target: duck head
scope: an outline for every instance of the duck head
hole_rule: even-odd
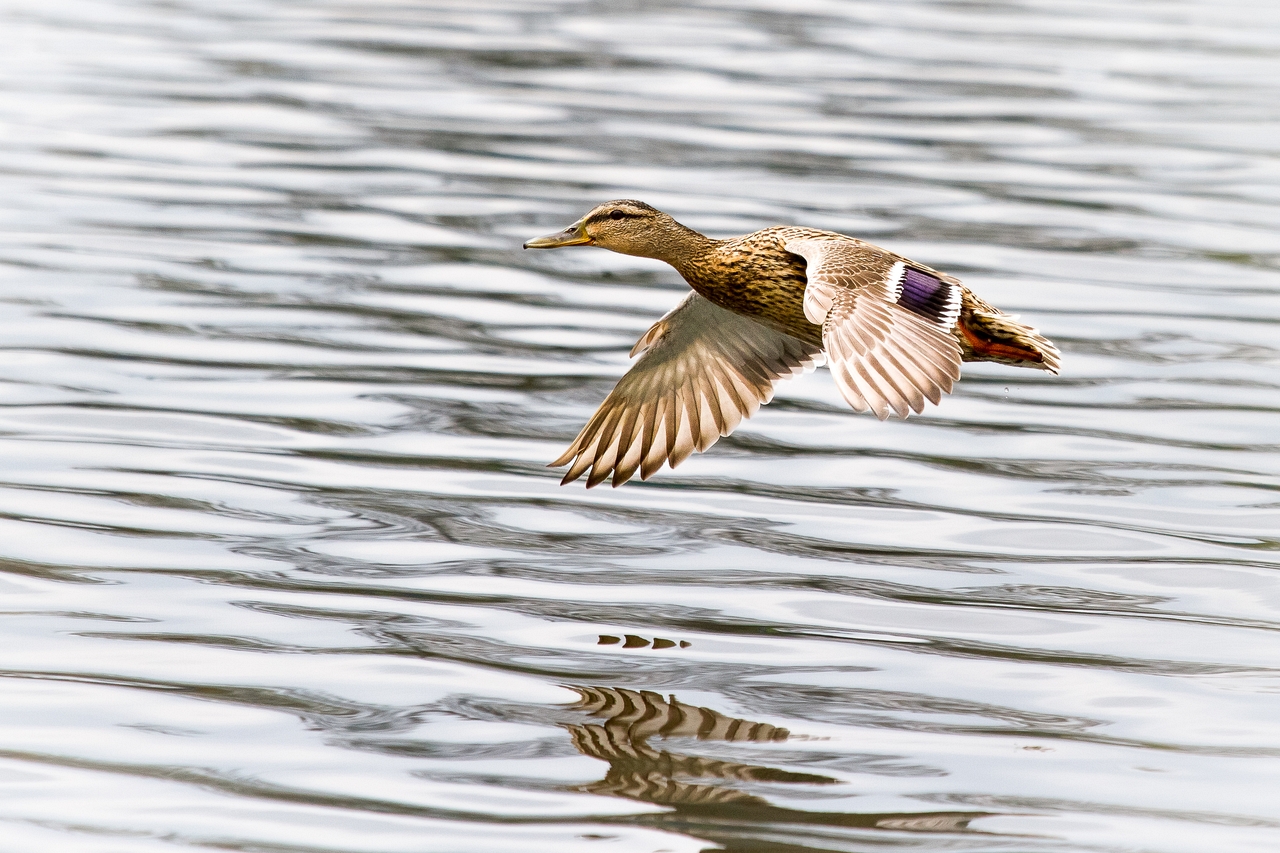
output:
[[[600,204],[564,231],[531,239],[523,244],[525,249],[545,249],[579,245],[593,245],[624,254],[654,258],[664,258],[666,246],[673,242],[672,238],[691,232],[668,215],[641,201],[622,199]]]

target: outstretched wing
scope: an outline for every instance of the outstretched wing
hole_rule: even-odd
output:
[[[844,398],[858,412],[870,410],[883,421],[891,412],[902,418],[922,411],[925,399],[937,404],[960,377],[961,350],[951,331],[960,312],[960,284],[950,277],[912,268],[888,255],[871,257],[863,244],[848,239],[804,238],[787,241],[785,249],[806,258],[808,281],[804,298],[805,317],[820,326],[831,371]]]
[[[594,487],[611,475],[615,488],[639,472],[646,480],[668,460],[673,469],[695,450],[704,451],[771,399],[777,382],[812,369],[822,358],[820,349],[717,306],[693,292],[641,337],[630,354],[643,353],[612,391],[564,454],[548,467],[571,465],[561,484],[576,480],[590,468],[587,487]]]

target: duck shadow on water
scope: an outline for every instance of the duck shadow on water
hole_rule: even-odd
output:
[[[868,813],[809,811],[776,806],[755,790],[771,784],[815,786],[833,785],[842,781],[828,776],[673,752],[653,746],[649,740],[687,738],[703,743],[778,744],[793,737],[787,729],[726,715],[649,691],[604,687],[570,687],[581,697],[572,707],[600,720],[566,725],[575,748],[583,755],[607,762],[608,770],[601,780],[573,787],[574,791],[619,797],[671,808],[670,812],[626,817],[625,821],[696,836],[731,850],[812,851],[830,849],[822,836],[839,829],[918,833],[956,833],[988,835],[970,828],[968,823],[991,813],[971,811]],[[761,837],[763,827],[787,825],[786,840]]]

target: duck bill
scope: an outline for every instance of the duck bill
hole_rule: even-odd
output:
[[[585,220],[580,220],[561,232],[534,238],[524,243],[522,248],[529,249],[546,249],[577,245],[588,245],[593,242],[591,237],[586,234]]]

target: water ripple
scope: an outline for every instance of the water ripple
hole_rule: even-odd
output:
[[[1280,444],[1277,439],[1280,296],[1280,22],[1271,3],[1164,0],[1154,3],[698,2],[657,6],[558,2],[178,3],[55,1],[0,9],[0,296],[9,320],[0,331],[0,540],[3,834],[9,850],[537,851],[636,850],[1258,851],[1277,847],[1275,695],[1280,692]],[[1062,377],[976,364],[940,410],[899,424],[852,415],[824,371],[782,387],[777,400],[709,453],[622,490],[561,489],[547,468],[627,366],[630,344],[683,293],[677,275],[654,262],[601,252],[520,253],[518,245],[613,196],[640,197],[717,236],[790,222],[854,233],[961,276],[987,299],[1041,327],[1065,351]]]

